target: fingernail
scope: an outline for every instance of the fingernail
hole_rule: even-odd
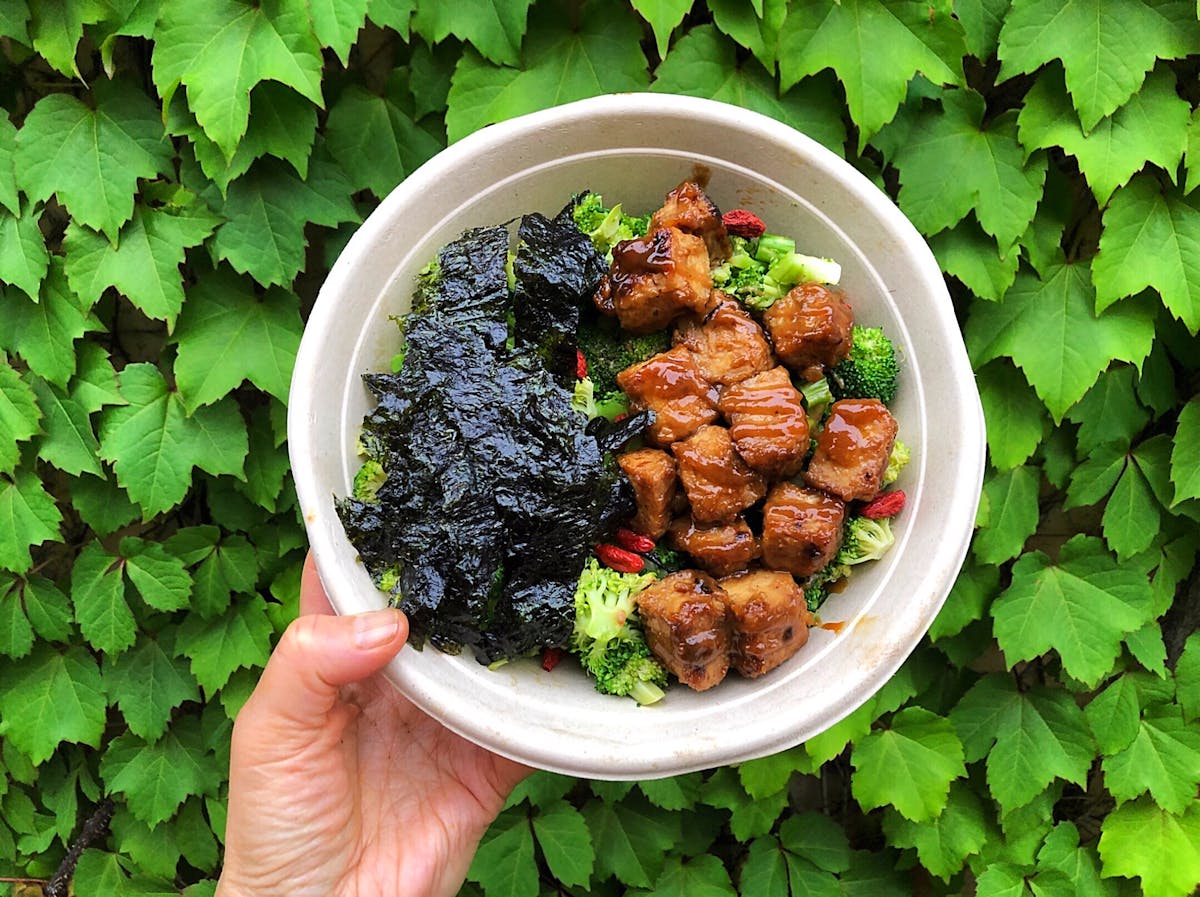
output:
[[[393,610],[382,610],[359,615],[355,619],[354,641],[357,648],[366,650],[382,646],[395,638],[399,627],[399,615]]]

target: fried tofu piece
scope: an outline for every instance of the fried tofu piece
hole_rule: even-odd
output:
[[[655,421],[646,429],[646,438],[653,446],[666,447],[693,434],[701,427],[717,419],[718,390],[702,376],[691,353],[685,348],[677,347],[631,366],[617,375],[617,384],[629,396],[631,411],[649,409],[655,413]]]
[[[731,665],[744,676],[754,678],[771,671],[790,658],[806,643],[812,619],[806,605],[804,593],[790,573],[768,570],[755,570],[723,578],[719,582],[726,595],[726,601],[732,617]]]
[[[597,308],[603,313],[615,315],[624,329],[636,334],[644,334],[665,328],[678,316],[686,312],[704,314],[710,305],[712,283],[709,268],[709,256],[702,239],[673,227],[655,229],[644,237],[620,242],[613,247],[610,270],[601,281],[594,298]]]
[[[687,316],[678,323],[672,338],[673,344],[686,346],[694,355],[697,365],[704,377],[712,383],[724,386],[738,382],[772,367],[776,362],[765,333],[759,325],[736,301],[719,291],[714,291],[713,295],[719,302],[706,318]]]
[[[694,520],[703,524],[730,522],[742,511],[760,500],[766,493],[767,484],[762,475],[752,470],[736,452],[728,430],[720,426],[707,425],[701,427],[689,438],[676,443],[672,447],[681,480],[689,502]]]
[[[845,512],[845,503],[816,489],[810,489],[784,481],[775,485],[768,496],[763,511],[762,558],[767,568],[787,572],[799,577],[806,577],[820,570],[833,559],[841,545]]]
[[[630,529],[656,540],[666,532],[671,521],[672,509],[677,491],[677,479],[674,459],[667,452],[657,449],[645,448],[621,454],[616,461],[633,487],[638,512],[628,524]]]
[[[806,483],[847,501],[855,500],[870,501],[882,490],[884,476],[899,426],[884,404],[876,399],[843,399],[832,404],[824,427],[818,435],[816,449],[804,477]]]
[[[696,182],[684,181],[667,194],[663,206],[651,217],[650,228],[673,227],[703,239],[712,263],[720,263],[731,255],[731,244],[719,209]]]
[[[808,418],[800,392],[793,386],[788,370],[781,365],[722,389],[718,402],[718,409],[729,422],[730,434],[738,453],[750,467],[772,478],[789,478],[800,472],[810,444]]]
[[[805,283],[797,286],[770,306],[764,314],[764,322],[777,354],[784,364],[808,381],[813,382],[823,377],[823,367],[832,367],[848,355],[852,344],[853,312],[839,291],[819,283]]]
[[[647,643],[660,662],[683,683],[699,692],[713,687],[725,677],[730,664],[731,620],[723,591],[712,576],[695,570],[684,570],[672,574],[652,584],[637,595],[638,609]]]
[[[726,576],[745,569],[761,552],[760,542],[743,518],[739,516],[730,524],[698,524],[689,516],[677,518],[670,526],[668,540],[673,547],[688,554],[696,564],[715,576]]]

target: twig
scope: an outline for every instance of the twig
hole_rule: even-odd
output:
[[[73,875],[80,857],[85,850],[106,833],[114,812],[114,803],[110,797],[97,806],[85,823],[53,876],[45,887],[45,897],[67,897],[69,882]]]

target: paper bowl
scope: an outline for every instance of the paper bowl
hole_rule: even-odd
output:
[[[602,779],[642,779],[668,776],[763,756],[794,746],[832,725],[863,703],[896,671],[932,623],[961,566],[973,527],[984,464],[984,420],[972,373],[939,268],[925,242],[884,193],[837,156],[790,127],[744,109],[711,101],[656,94],[625,94],[585,100],[491,126],[453,145],[416,171],[391,193],[355,234],[332,269],[308,322],[295,367],[288,420],[290,453],[297,492],[321,578],[338,613],[353,613],[383,607],[387,599],[373,586],[335,512],[334,498],[348,494],[356,468],[355,438],[371,400],[360,374],[386,368],[396,348],[397,329],[388,317],[406,312],[416,272],[464,228],[502,223],[529,211],[556,212],[574,192],[590,188],[636,212],[654,210],[668,190],[688,176],[707,177],[710,195],[722,209],[745,207],[759,214],[774,231],[796,237],[801,252],[838,259],[857,321],[884,327],[904,354],[903,381],[893,409],[913,456],[899,483],[910,503],[895,523],[897,544],[882,561],[859,568],[846,590],[829,598],[819,616],[841,629],[814,629],[807,645],[789,662],[758,680],[731,674],[719,687],[701,694],[675,684],[659,704],[641,708],[631,700],[600,695],[572,662],[545,673],[534,659],[512,662],[492,672],[468,656],[404,649],[385,674],[408,699],[461,735],[502,755],[559,773]]]

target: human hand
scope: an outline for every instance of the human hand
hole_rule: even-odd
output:
[[[406,700],[378,672],[406,643],[408,631],[405,615],[393,609],[351,616],[334,616],[310,555],[303,570],[299,616],[283,635],[255,690],[238,716],[233,730],[225,862],[216,897],[329,897],[335,895],[450,897],[459,890],[479,840],[515,785],[532,770],[493,754],[454,734]]]

